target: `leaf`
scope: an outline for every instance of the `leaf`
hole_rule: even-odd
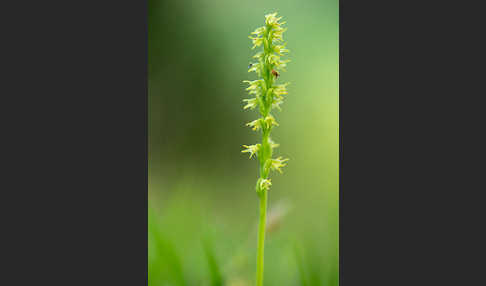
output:
[[[222,276],[220,267],[216,259],[213,246],[209,238],[205,238],[202,242],[208,265],[209,271],[210,276],[211,286],[222,286],[223,284],[223,278]]]
[[[152,208],[149,207],[148,214],[148,257],[148,273],[149,285],[161,285],[169,283],[171,285],[186,285],[185,279],[183,274],[181,261],[177,252],[172,243],[163,236],[160,230],[159,221]]]

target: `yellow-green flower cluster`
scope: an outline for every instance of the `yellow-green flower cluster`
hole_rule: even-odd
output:
[[[281,26],[286,22],[279,22],[283,17],[277,17],[277,13],[273,13],[265,16],[265,25],[256,29],[249,37],[252,41],[253,46],[252,49],[262,47],[262,50],[256,53],[253,57],[257,61],[250,64],[248,72],[255,72],[260,79],[251,81],[245,80],[248,85],[246,89],[253,97],[248,99],[244,99],[245,104],[243,108],[252,110],[258,108],[261,117],[246,124],[255,131],[261,131],[262,135],[262,140],[261,144],[249,145],[243,145],[244,149],[242,152],[250,153],[250,159],[255,155],[260,162],[260,177],[257,182],[256,191],[260,193],[269,189],[271,185],[271,181],[268,177],[270,170],[282,172],[281,168],[285,166],[288,160],[281,157],[274,159],[272,157],[273,149],[280,146],[270,139],[270,134],[273,127],[278,125],[277,121],[271,113],[273,109],[281,110],[280,106],[283,102],[284,96],[288,94],[286,87],[290,83],[279,84],[275,84],[280,75],[279,71],[285,71],[286,64],[290,61],[280,58],[290,51],[286,48],[286,43],[283,43],[283,33],[287,30]]]

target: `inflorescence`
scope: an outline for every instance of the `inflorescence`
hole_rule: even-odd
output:
[[[282,172],[281,168],[285,166],[288,159],[283,159],[282,157],[272,158],[273,149],[280,146],[270,139],[270,134],[273,127],[278,125],[277,121],[271,113],[273,109],[281,110],[280,106],[283,102],[284,96],[288,93],[286,88],[289,83],[280,84],[276,84],[281,71],[285,71],[285,67],[289,60],[283,60],[280,58],[290,51],[285,47],[287,43],[283,43],[283,33],[287,30],[281,26],[286,22],[279,22],[282,17],[277,17],[277,13],[273,13],[265,16],[265,25],[256,29],[249,37],[252,41],[253,45],[252,50],[263,45],[263,50],[257,53],[253,57],[257,61],[250,64],[248,72],[255,72],[260,79],[249,81],[243,81],[249,85],[246,90],[255,97],[243,100],[245,104],[244,109],[258,109],[261,117],[246,124],[255,131],[261,131],[262,137],[262,142],[254,145],[242,145],[245,149],[241,152],[249,153],[250,157],[256,156],[259,160],[260,166],[260,177],[257,182],[256,187],[256,191],[259,195],[263,191],[268,191],[272,183],[268,176],[271,170]]]

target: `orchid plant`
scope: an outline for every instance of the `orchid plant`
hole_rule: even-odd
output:
[[[289,51],[283,41],[283,33],[287,30],[281,26],[286,22],[279,22],[283,17],[277,17],[277,13],[265,14],[265,25],[256,29],[249,37],[253,44],[252,50],[261,46],[264,48],[252,57],[257,61],[249,65],[249,72],[255,72],[259,78],[252,81],[244,80],[249,85],[246,90],[254,97],[242,100],[246,103],[243,109],[258,109],[260,118],[245,124],[255,131],[260,131],[262,135],[262,142],[254,145],[242,145],[245,149],[241,152],[248,153],[251,159],[254,155],[259,160],[259,177],[256,184],[256,192],[260,201],[260,208],[258,234],[257,254],[256,286],[263,286],[264,254],[264,245],[266,224],[268,192],[272,184],[269,177],[270,171],[282,172],[281,168],[285,166],[288,160],[281,157],[273,158],[273,152],[279,145],[272,140],[270,136],[272,129],[279,124],[271,113],[275,109],[281,110],[280,106],[287,92],[286,86],[290,83],[276,84],[281,71],[285,71],[286,64],[290,61],[280,59]]]

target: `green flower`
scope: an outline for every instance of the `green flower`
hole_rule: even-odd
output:
[[[260,151],[261,144],[255,144],[257,145],[252,145],[246,146],[248,145],[243,145],[244,149],[245,148],[247,149],[240,151],[243,153],[250,153],[250,157],[251,159],[253,155],[258,154],[259,149]]]
[[[278,14],[276,13],[277,12],[265,15],[265,24],[268,26],[275,26],[279,25],[278,22],[282,17],[277,18],[276,15]]]
[[[246,80],[242,82],[249,84],[250,86],[246,88],[250,95],[253,94],[257,95],[261,94],[263,89],[264,89],[264,84],[265,84],[263,80],[258,80],[250,81]]]
[[[269,114],[265,119],[264,121],[266,125],[266,128],[269,129],[270,129],[273,125],[278,126],[280,125],[278,124],[273,116]]]
[[[252,49],[253,49],[261,45],[262,45],[264,39],[259,37],[253,37],[249,36],[249,37],[252,41],[253,42],[253,46]]]
[[[279,157],[275,159],[269,159],[271,160],[270,167],[271,170],[278,171],[279,173],[283,173],[282,172],[281,168],[287,165],[284,163],[290,159],[282,159],[282,157]]]
[[[269,190],[270,186],[272,185],[271,180],[272,179],[261,179],[259,185],[259,187],[261,191],[265,190]]]
[[[243,102],[246,102],[246,105],[243,107],[245,110],[249,108],[252,109],[253,109],[258,105],[258,101],[257,98],[252,98],[250,99],[243,99]]]
[[[263,125],[262,126],[262,121],[264,121],[260,118],[258,119],[257,119],[246,124],[246,126],[248,126],[252,128],[252,130],[257,131],[261,129]]]
[[[252,57],[260,60],[263,60],[264,54],[263,52],[259,52]]]
[[[291,83],[286,83],[284,84],[276,85],[273,90],[273,93],[278,96],[279,95],[288,94],[287,89],[286,91],[286,86],[290,84]]]
[[[258,28],[253,32],[250,34],[256,35],[258,37],[264,36],[263,35],[265,31],[265,27],[260,27]]]
[[[289,52],[289,50],[285,48],[285,46],[286,44],[282,45],[277,45],[273,47],[273,51],[281,56],[285,55],[284,54]]]

